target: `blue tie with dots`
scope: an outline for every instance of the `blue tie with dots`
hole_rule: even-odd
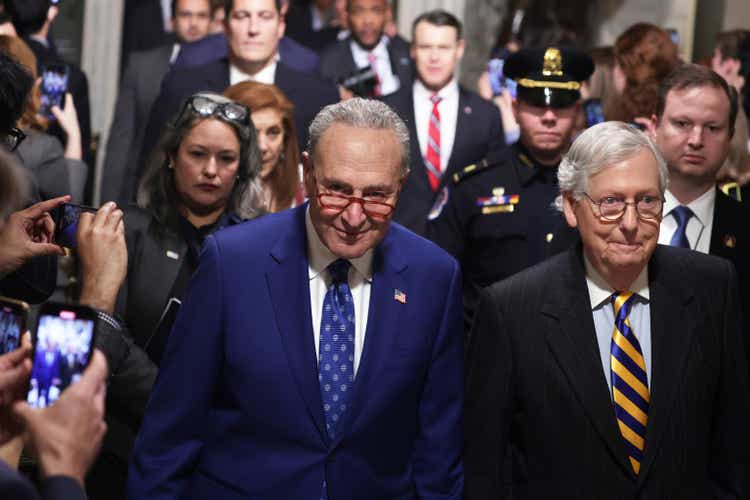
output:
[[[340,259],[329,265],[328,270],[332,279],[324,298],[320,332],[319,355],[319,379],[328,435],[335,438],[337,428],[347,407],[347,396],[350,392],[354,378],[354,337],[355,333],[354,312],[354,304],[348,282],[349,261]],[[324,480],[321,498],[327,500],[327,488]]]
[[[670,246],[685,248],[691,249],[686,233],[687,225],[691,217],[694,215],[692,211],[689,207],[682,205],[677,206],[670,212],[674,217],[678,225],[670,241]]]

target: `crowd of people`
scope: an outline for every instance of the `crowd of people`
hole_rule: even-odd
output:
[[[14,333],[14,349],[0,356],[0,497],[73,500],[212,498],[323,499],[750,498],[750,331],[749,126],[750,30],[717,34],[714,57],[697,63],[683,61],[669,31],[644,21],[627,28],[610,47],[581,47],[576,34],[534,18],[532,10],[512,11],[474,91],[458,83],[457,72],[468,46],[461,20],[439,8],[416,16],[409,34],[398,34],[389,0],[183,0],[135,2],[125,11],[124,67],[104,158],[101,208],[81,211],[74,251],[55,240],[56,213],[63,204],[90,202],[94,187],[87,75],[59,56],[51,32],[59,7],[49,0],[4,0],[0,16],[0,295],[35,304],[47,301],[57,288],[58,256],[73,254],[78,263],[79,302],[97,312],[93,354],[57,351],[58,340]],[[45,114],[45,74],[63,66],[68,92]],[[65,361],[78,365],[76,383],[63,383]],[[50,368],[30,378],[32,364]]]

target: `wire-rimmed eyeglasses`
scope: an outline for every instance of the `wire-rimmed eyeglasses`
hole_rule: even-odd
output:
[[[587,193],[582,192],[590,202],[598,208],[599,217],[605,221],[614,222],[620,220],[624,215],[628,205],[634,206],[639,217],[644,220],[657,220],[662,216],[663,203],[663,199],[650,195],[645,195],[638,197],[634,202],[628,202],[621,198],[610,196],[603,197],[598,202],[593,200]]]

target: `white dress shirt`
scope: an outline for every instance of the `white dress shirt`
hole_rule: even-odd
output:
[[[713,187],[686,206],[692,210],[694,215],[689,219],[686,229],[686,235],[691,249],[707,254],[709,254],[714,213],[716,191]],[[665,199],[663,212],[664,216],[661,223],[658,243],[669,245],[672,237],[678,226],[676,219],[671,211],[680,204],[668,189],[665,193]]]
[[[278,54],[277,54],[276,58],[269,64],[254,75],[249,75],[230,63],[230,86],[245,81],[254,81],[266,84],[272,85],[274,84],[276,69],[277,68]]]
[[[306,219],[307,247],[311,312],[316,358],[319,362],[320,329],[324,299],[331,282],[331,277],[327,267],[338,258],[322,243],[312,224],[308,208]],[[354,303],[355,315],[354,372],[356,376],[363,350],[369,309],[372,277],[372,258],[373,250],[369,249],[362,257],[350,260],[351,265],[348,276],[348,281]]]
[[[609,389],[610,397],[612,397],[611,366],[611,344],[614,327],[614,309],[611,303],[611,295],[616,291],[608,284],[585,258],[586,279],[602,367]],[[648,384],[651,388],[651,364],[652,358],[650,320],[650,293],[648,285],[648,271],[646,265],[632,285],[630,291],[636,294],[628,317],[633,333],[639,342],[646,369]]]
[[[389,41],[388,37],[383,35],[379,43],[370,52],[364,49],[352,39],[349,45],[355,63],[358,68],[362,68],[370,65],[369,58],[370,54],[375,55],[374,69],[379,78],[381,95],[388,95],[398,90],[400,85],[398,77],[394,74],[391,66],[390,57],[387,49]]]
[[[441,131],[440,150],[441,172],[445,172],[447,168],[454,144],[458,113],[459,99],[459,88],[455,77],[437,93],[442,99],[438,105],[438,110],[440,114],[440,127]],[[419,80],[415,80],[413,87],[413,96],[416,131],[422,157],[426,157],[429,132],[429,124],[433,105],[430,99],[434,93],[426,88]]]

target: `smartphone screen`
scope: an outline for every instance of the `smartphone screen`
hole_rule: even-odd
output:
[[[584,102],[584,108],[586,115],[586,124],[587,128],[603,122],[605,121],[602,109],[601,101],[598,99],[590,99]]]
[[[48,303],[42,306],[39,316],[34,349],[33,364],[27,397],[27,401],[32,407],[43,408],[54,403],[68,386],[79,380],[90,359],[94,336],[95,314],[93,310],[87,307]]]
[[[488,63],[488,70],[489,82],[494,96],[500,95],[503,89],[507,89],[512,97],[516,99],[516,82],[513,80],[504,76],[503,67],[504,69],[504,59],[498,58],[492,58]]]
[[[21,342],[21,338],[26,328],[26,324],[28,312],[28,306],[26,303],[3,297],[0,297],[0,355],[10,352],[18,348]]]
[[[67,65],[51,65],[43,67],[42,73],[40,114],[49,119],[55,119],[50,109],[54,106],[63,107],[64,97],[68,87],[69,71]]]
[[[66,203],[57,208],[54,216],[55,226],[55,233],[54,237],[57,244],[72,249],[76,249],[77,239],[78,221],[82,212],[96,212],[95,208],[86,206]]]

